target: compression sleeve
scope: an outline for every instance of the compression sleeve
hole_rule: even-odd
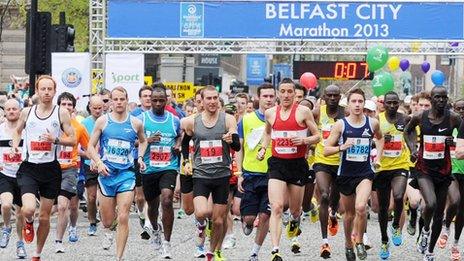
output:
[[[189,157],[189,143],[192,137],[193,136],[190,136],[185,133],[184,132],[184,137],[183,137],[181,145],[181,149],[182,155],[184,159],[188,159]]]
[[[235,151],[240,151],[240,142],[239,135],[237,133],[233,133],[235,134],[232,134],[232,143],[229,145],[231,149],[233,149]]]

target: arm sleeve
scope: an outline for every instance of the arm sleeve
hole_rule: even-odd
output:
[[[243,139],[244,137],[243,123],[243,119],[241,119],[238,124],[237,129],[239,138]]]
[[[184,137],[183,137],[181,145],[181,149],[182,155],[184,159],[188,159],[189,157],[189,143],[192,137],[193,136],[190,136],[185,133],[184,132]]]
[[[241,145],[240,147],[240,142],[239,135],[235,133],[233,134],[232,135],[232,143],[229,145],[232,150],[236,151],[240,151]]]

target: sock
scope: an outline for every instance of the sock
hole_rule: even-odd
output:
[[[299,214],[297,218],[293,217],[293,215],[290,215],[290,221],[293,222],[299,223],[300,221],[300,216]]]
[[[33,257],[40,257],[41,255],[41,253],[38,253],[35,251],[34,250]]]
[[[30,224],[32,224],[34,222],[33,218],[30,220],[26,218],[25,217],[25,221]]]
[[[271,252],[273,254],[280,252],[279,251],[279,247],[274,246]]]
[[[257,243],[254,243],[252,250],[252,251],[251,255],[255,255],[257,256],[260,250],[261,246],[262,245],[258,245]]]
[[[328,244],[329,242],[327,238],[324,238],[323,240],[323,244]]]

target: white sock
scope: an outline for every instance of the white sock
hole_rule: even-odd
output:
[[[260,251],[261,245],[259,245],[256,243],[254,243],[252,250],[251,256],[252,255],[258,255],[259,251]]]
[[[275,252],[279,252],[279,247],[278,246],[274,246],[272,250],[272,252],[277,253]]]
[[[327,238],[324,238],[323,240],[323,244],[329,244],[329,242]]]
[[[41,255],[41,254],[36,252],[35,250],[33,256],[34,257],[40,257]]]

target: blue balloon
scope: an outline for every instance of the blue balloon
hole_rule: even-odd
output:
[[[442,71],[438,70],[437,70],[432,73],[431,78],[432,82],[437,86],[442,86],[445,80],[445,75]]]

